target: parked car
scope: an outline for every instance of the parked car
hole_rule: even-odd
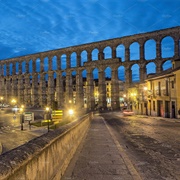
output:
[[[127,109],[123,111],[123,115],[128,116],[134,115],[134,112],[132,110],[128,109]]]

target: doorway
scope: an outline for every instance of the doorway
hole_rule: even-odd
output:
[[[163,101],[158,100],[157,103],[157,116],[165,117],[164,116],[163,103]]]
[[[172,110],[171,108],[172,112],[172,118],[176,118],[175,111],[176,113],[175,106],[175,101],[172,101]]]
[[[166,118],[170,118],[170,101],[165,101],[165,116]]]

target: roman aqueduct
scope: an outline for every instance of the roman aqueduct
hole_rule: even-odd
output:
[[[111,107],[115,109],[119,108],[119,87],[118,68],[123,66],[124,80],[125,87],[131,86],[132,80],[132,68],[135,64],[138,68],[139,74],[139,81],[143,83],[147,76],[147,65],[153,63],[156,68],[156,73],[163,71],[163,64],[169,60],[172,61],[179,58],[180,54],[180,26],[172,28],[166,29],[145,33],[91,43],[48,51],[19,57],[2,60],[0,62],[0,96],[3,96],[5,101],[7,101],[13,97],[17,99],[18,102],[27,105],[35,106],[38,105],[42,107],[49,105],[55,100],[60,108],[66,103],[73,99],[73,86],[75,86],[75,104],[81,108],[84,104],[84,97],[87,97],[87,109],[93,109],[95,104],[94,101],[94,78],[93,73],[94,69],[98,69],[98,81],[99,101],[99,105],[106,108],[106,87],[105,80],[107,76],[107,70],[110,70],[111,82]],[[173,53],[171,57],[162,57],[163,51],[169,51],[162,48],[162,41],[167,37],[172,40]],[[155,55],[153,59],[148,59],[145,57],[146,45],[150,40],[153,43],[155,48]],[[131,56],[131,45],[137,44],[137,51],[139,55],[139,59],[134,59]],[[118,55],[119,52],[118,47],[124,55],[122,57]],[[85,85],[86,87],[86,91],[82,90]],[[85,84],[83,78],[87,79]]]

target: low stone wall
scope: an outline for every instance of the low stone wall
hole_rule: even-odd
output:
[[[76,121],[61,128],[43,135],[43,136],[37,138],[32,140],[27,143],[0,156],[0,179],[3,180],[48,180],[55,179],[59,180],[63,174],[66,169],[78,146],[81,142],[89,127],[92,116],[92,114],[89,114]]]

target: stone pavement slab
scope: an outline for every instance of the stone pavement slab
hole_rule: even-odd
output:
[[[90,128],[84,140],[81,144],[76,153],[74,157],[71,161],[62,179],[65,180],[107,180],[126,180],[137,179],[139,178],[134,178],[129,167],[128,167],[123,158],[122,155],[112,137],[102,117],[96,115],[92,122]]]

